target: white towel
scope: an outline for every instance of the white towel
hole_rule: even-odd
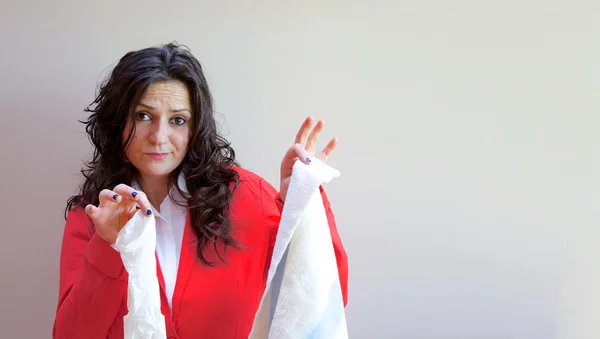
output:
[[[140,209],[128,222],[119,233],[116,243],[113,247],[119,251],[125,268],[128,273],[128,314],[123,318],[124,326],[124,339],[166,339],[166,328],[165,319],[161,312],[160,288],[157,276],[157,268],[155,252],[156,244],[155,216],[145,216]]]
[[[312,159],[311,164],[307,165],[299,161],[295,164],[280,223],[264,295],[257,313],[249,339],[339,339],[348,338],[342,294],[336,260],[326,214],[320,192],[319,186],[339,176],[339,172],[317,159]]]

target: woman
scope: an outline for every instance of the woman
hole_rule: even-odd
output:
[[[91,115],[86,122],[86,130],[95,148],[93,157],[82,172],[85,179],[79,194],[70,198],[66,210],[66,222],[60,261],[60,290],[53,337],[66,339],[123,338],[123,318],[127,313],[127,272],[114,246],[118,233],[138,209],[156,220],[158,277],[161,287],[161,309],[166,318],[167,338],[248,338],[265,286],[269,263],[294,163],[299,159],[308,164],[323,124],[307,117],[281,163],[279,193],[264,179],[238,165],[232,148],[217,132],[209,89],[200,64],[188,50],[174,44],[129,52],[119,61],[88,111]],[[333,241],[345,305],[347,301],[347,260],[325,192],[321,189]],[[337,145],[335,137],[318,156],[323,161]]]

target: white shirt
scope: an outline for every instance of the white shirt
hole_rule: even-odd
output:
[[[172,307],[172,298],[177,278],[178,267],[180,259],[181,248],[187,215],[187,200],[181,195],[175,186],[171,190],[171,194],[176,201],[182,201],[185,207],[183,207],[173,202],[168,194],[160,206],[160,213],[151,205],[152,212],[155,219],[156,231],[156,252],[159,263],[164,279],[165,287],[165,291],[170,307]],[[187,193],[187,187],[185,183],[185,179],[181,173],[178,179],[178,184],[182,191]],[[131,186],[137,190],[141,189],[138,183],[134,181]]]

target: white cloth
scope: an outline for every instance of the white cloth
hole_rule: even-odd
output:
[[[308,166],[298,160],[294,166],[292,177],[286,198],[268,276],[266,288],[250,334],[249,339],[341,339],[348,338],[342,294],[334,251],[326,214],[320,192],[318,187],[324,182],[328,182],[339,175],[338,171],[315,158]]]
[[[172,303],[172,298],[176,282],[182,242],[187,215],[187,210],[184,199],[174,186],[170,192],[176,202],[184,202],[184,206],[174,203],[168,195],[160,205],[160,214],[152,205],[152,216],[145,215],[146,211],[139,210],[118,234],[116,243],[111,246],[120,253],[124,266],[128,273],[128,313],[124,318],[124,339],[166,339],[166,330],[165,319],[161,312],[160,286],[157,278],[156,259],[158,257],[165,284],[165,291],[170,307]],[[184,193],[188,191],[183,175],[179,175],[178,184]],[[131,186],[138,191],[140,187],[136,181]]]
[[[128,314],[123,317],[125,339],[166,339],[166,330],[165,319],[161,312],[160,288],[157,276],[155,249],[156,245],[156,237],[155,220],[153,216],[146,216],[140,209],[120,231],[115,245],[121,256],[124,266],[128,273],[128,297],[127,302]]]
[[[152,212],[155,220],[156,230],[156,253],[164,279],[165,291],[170,306],[172,309],[172,298],[176,282],[182,242],[187,215],[187,207],[183,207],[179,204],[173,202],[168,195],[161,204],[159,213],[153,205]],[[171,190],[171,194],[176,201],[186,203],[185,199],[174,186]],[[179,175],[178,184],[184,193],[188,192],[183,174]],[[131,183],[131,187],[137,190],[141,190],[140,185],[135,181]],[[118,250],[114,244],[112,247]]]

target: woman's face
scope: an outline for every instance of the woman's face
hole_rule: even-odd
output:
[[[135,122],[135,131],[131,141],[125,152],[128,159],[138,170],[145,180],[167,176],[180,165],[186,154],[191,133],[190,126],[192,115],[189,91],[182,82],[170,80],[151,84],[136,107],[134,116]],[[127,140],[129,128],[125,128],[123,132],[123,141]]]

